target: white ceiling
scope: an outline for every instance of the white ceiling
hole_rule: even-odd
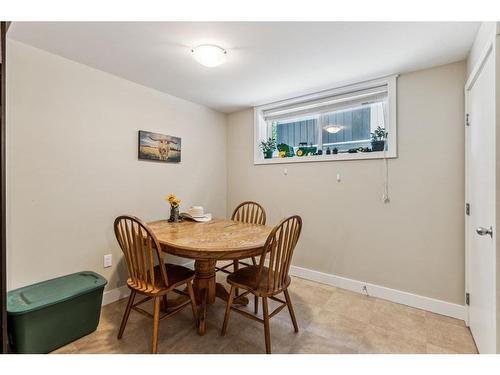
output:
[[[480,23],[466,22],[397,22],[210,22],[108,22],[58,23],[16,22],[10,28],[9,37],[127,79],[191,101],[199,103],[223,112],[230,112],[260,104],[337,86],[343,84],[395,73],[402,73],[466,59]],[[225,65],[214,68],[207,68],[196,63],[190,54],[190,47],[205,43],[216,44],[228,49],[228,59]]]

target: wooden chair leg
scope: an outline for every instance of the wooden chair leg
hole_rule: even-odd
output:
[[[159,322],[160,308],[161,297],[155,297],[154,300],[154,305],[153,322],[152,343],[152,347],[151,351],[153,355],[157,353],[158,337]]]
[[[231,286],[230,293],[229,291],[229,296],[226,308],[224,320],[221,332],[221,336],[225,336],[227,329],[228,322],[230,314],[233,298],[234,286]]]
[[[262,297],[264,325],[265,336],[266,354],[271,354],[271,347],[270,332],[269,319],[268,304],[267,297]]]
[[[256,258],[253,256],[251,257],[253,265],[254,266],[258,265],[257,264]]]
[[[254,298],[254,313],[257,314],[258,314],[258,305],[259,299],[257,295],[255,295]]]
[[[295,315],[291,300],[288,290],[289,289],[285,289],[284,292],[285,297],[287,304],[288,309],[291,317],[295,332],[297,333],[299,330]]]
[[[196,326],[198,326],[199,322],[198,321],[198,317],[196,301],[191,281],[190,280],[187,284],[187,288],[188,292],[191,302],[192,311]]]
[[[168,309],[168,299],[166,293],[162,298],[161,304],[160,307],[161,310],[166,312]]]
[[[238,271],[239,267],[239,261],[237,260],[233,260],[233,272],[234,272]],[[235,296],[237,297],[239,293],[239,289],[237,288],[235,288]]]
[[[136,293],[135,291],[131,291],[127,304],[122,320],[119,331],[118,335],[118,339],[121,339],[123,335],[130,313],[135,297]]]

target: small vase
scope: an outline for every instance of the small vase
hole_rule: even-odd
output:
[[[372,151],[384,151],[385,147],[385,140],[372,140],[371,143],[372,147]]]
[[[171,207],[170,213],[170,217],[168,220],[168,222],[172,222],[177,223],[181,222],[181,218],[179,212],[179,207]]]
[[[273,151],[265,151],[264,154],[264,158],[267,159],[272,158],[273,156]]]

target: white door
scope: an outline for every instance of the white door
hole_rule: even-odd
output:
[[[480,353],[496,353],[496,303],[495,278],[496,266],[495,243],[496,234],[495,225],[495,130],[494,63],[493,54],[489,52],[483,62],[482,67],[478,72],[466,91],[468,120],[469,124],[467,128],[467,194],[470,211],[466,224],[468,248],[467,252],[468,290],[470,298],[469,315],[469,325],[477,346]]]

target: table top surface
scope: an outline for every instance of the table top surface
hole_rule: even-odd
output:
[[[272,228],[271,226],[243,223],[225,219],[221,219],[215,218],[209,222],[201,223],[185,220],[180,223],[170,223],[166,220],[162,220],[149,223],[147,224],[156,236],[163,250],[169,253],[190,258],[208,258],[229,259],[233,256],[253,255],[257,252],[261,251]]]

